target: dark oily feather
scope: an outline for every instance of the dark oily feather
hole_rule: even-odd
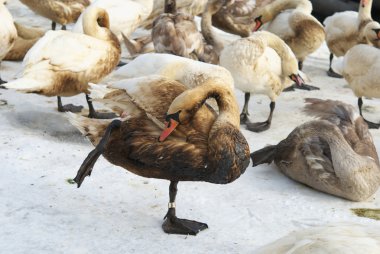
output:
[[[270,145],[254,152],[250,155],[252,162],[252,166],[254,167],[265,163],[269,164],[273,162],[275,156],[276,150],[277,145]]]

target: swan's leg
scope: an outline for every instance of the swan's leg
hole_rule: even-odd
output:
[[[368,128],[373,129],[379,129],[380,125],[380,124],[374,123],[367,120],[363,117],[362,113],[362,109],[363,101],[361,97],[359,97],[358,100],[358,105],[360,114],[366,123],[367,123],[368,127]]]
[[[66,25],[62,25],[61,30],[66,30]]]
[[[270,128],[273,115],[273,114],[275,107],[275,103],[273,100],[270,104],[270,113],[268,119],[264,122],[251,123],[249,122],[245,125],[247,125],[247,129],[254,132],[261,132],[269,129]]]
[[[57,96],[57,100],[58,110],[60,112],[67,112],[80,113],[83,108],[83,106],[76,106],[72,104],[68,104],[63,106],[62,104],[61,97],[59,96]]]
[[[104,113],[96,112],[93,105],[90,97],[86,94],[86,100],[88,104],[89,108],[89,113],[88,117],[90,118],[105,119],[110,119],[118,117],[113,113]]]
[[[245,101],[243,109],[241,114],[240,115],[240,122],[243,124],[247,122],[248,120],[249,113],[248,110],[248,106],[250,98],[250,93],[248,92],[246,93],[245,94]]]
[[[56,22],[52,21],[52,26],[51,24],[52,30],[54,30],[56,29]]]
[[[298,61],[298,66],[299,70],[301,70],[302,72],[303,66],[303,61]]]
[[[76,177],[73,179],[77,184],[78,188],[80,187],[83,181],[86,176],[90,176],[95,163],[99,157],[104,151],[104,148],[108,141],[111,134],[114,129],[120,128],[122,122],[119,120],[113,120],[109,125],[106,130],[102,138],[99,143],[95,148],[95,149],[90,152],[82,164],[80,168],[77,173]]]
[[[117,63],[117,67],[120,67],[125,65],[128,64],[120,60],[118,64]]]
[[[339,74],[335,72],[332,68],[332,61],[334,56],[331,52],[330,54],[329,65],[329,70],[327,71],[327,75],[334,78],[343,78],[342,75]]]
[[[199,232],[203,230],[208,228],[207,224],[185,219],[180,219],[176,217],[175,198],[176,198],[178,181],[171,181],[169,188],[169,195],[170,201],[168,207],[168,211],[165,217],[165,220],[162,226],[164,232],[171,234],[195,235]]]
[[[0,88],[3,89],[7,89],[3,86],[1,85],[7,83],[7,82],[1,79],[1,75],[0,77]]]

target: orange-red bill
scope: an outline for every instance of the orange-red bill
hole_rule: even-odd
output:
[[[298,86],[302,86],[304,83],[304,81],[300,75],[292,75],[292,79]]]
[[[165,125],[166,127],[162,132],[159,138],[159,141],[162,142],[173,132],[178,125],[179,123],[173,119],[170,119],[170,122],[165,122]]]
[[[262,22],[258,19],[256,20],[255,21],[255,26],[253,31],[255,32],[256,31],[262,26]]]

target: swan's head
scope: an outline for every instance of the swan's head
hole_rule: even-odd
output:
[[[370,0],[361,0],[360,3],[363,8],[367,6],[369,1]]]
[[[361,34],[360,35],[362,39],[366,39],[368,42],[374,44],[376,47],[380,40],[380,25],[378,22],[374,21],[372,21],[365,26]]]
[[[86,25],[88,26],[86,23],[92,24],[95,20],[97,24],[97,25],[104,28],[108,28],[109,30],[110,24],[109,17],[108,13],[104,9],[94,6],[86,9],[83,15],[84,24],[83,25],[85,30]]]
[[[273,19],[273,14],[268,10],[269,9],[264,7],[262,8],[257,8],[253,11],[252,16],[254,22],[252,30],[254,32],[259,30],[262,26],[263,25]]]
[[[173,100],[166,114],[165,119],[165,128],[161,134],[159,140],[161,142],[165,140],[177,127],[178,125],[183,124],[187,124],[191,120],[193,116],[204,103],[205,99],[199,97],[190,90],[187,90]]]

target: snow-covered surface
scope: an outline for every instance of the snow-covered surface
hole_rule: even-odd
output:
[[[237,181],[227,185],[217,185],[195,182],[180,183],[177,199],[177,213],[180,218],[193,219],[207,223],[210,227],[196,236],[167,235],[160,228],[167,209],[169,182],[139,177],[121,168],[112,165],[102,158],[96,163],[92,176],[86,179],[80,190],[66,180],[74,177],[82,162],[93,147],[67,120],[64,114],[56,112],[56,99],[30,94],[22,94],[8,90],[0,90],[0,100],[5,100],[9,103],[0,107],[0,253],[240,253],[251,253],[259,247],[281,237],[294,230],[341,221],[369,224],[378,223],[372,220],[356,217],[349,208],[375,208],[380,206],[380,191],[366,202],[356,203],[321,193],[291,180],[279,173],[274,165],[265,165],[254,168],[250,167]],[[328,66],[328,49],[324,46],[306,60],[304,70],[312,80],[311,84],[320,87],[320,91],[307,92],[301,91],[283,93],[278,99],[271,129],[258,135],[241,128],[253,152],[269,144],[275,144],[284,138],[298,125],[310,119],[302,113],[303,99],[307,97],[338,99],[356,106],[357,100],[344,81],[327,77],[325,73]],[[16,0],[8,0],[8,6],[15,20],[24,24],[41,26],[46,29],[50,28],[50,21],[35,15]],[[254,96],[250,103],[251,120],[258,121],[266,119],[269,112],[269,101],[266,97]],[[21,62],[2,62],[1,75],[6,80],[13,80],[21,70]],[[380,101],[375,99],[365,101],[365,114],[370,120],[379,121]],[[86,106],[83,94],[72,98],[63,98],[64,103],[72,102]],[[380,149],[380,130],[371,130],[378,150]],[[243,92],[236,91],[240,107],[243,103]]]

